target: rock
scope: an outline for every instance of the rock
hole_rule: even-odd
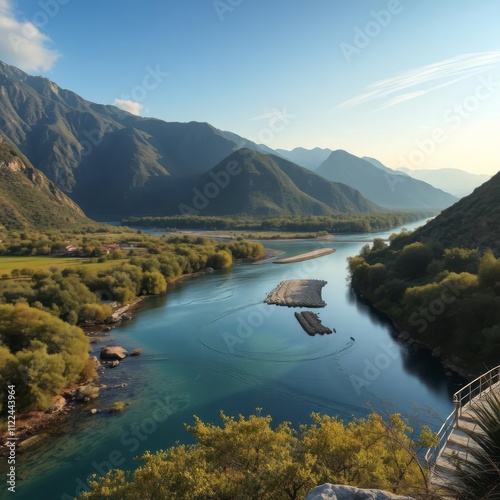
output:
[[[117,367],[120,363],[120,361],[116,360],[114,361],[113,361],[109,363],[109,367],[112,368]]]
[[[413,500],[411,497],[394,495],[385,491],[373,489],[360,489],[351,486],[337,485],[328,484],[328,483],[317,487],[309,493],[307,495],[305,500]]]
[[[118,346],[108,346],[102,348],[100,355],[101,360],[108,361],[113,361],[117,360],[120,361],[124,359],[129,353],[123,348]]]
[[[142,353],[142,349],[138,348],[136,348],[131,354],[131,356],[140,356]]]
[[[18,445],[21,448],[27,448],[36,444],[42,440],[48,437],[48,434],[39,434],[32,436],[20,442]]]
[[[65,407],[67,403],[66,399],[62,396],[58,396],[54,399],[54,403],[52,407],[49,411],[49,413],[56,413],[60,411]]]
[[[77,389],[75,396],[76,401],[82,401],[87,402],[98,397],[99,395],[99,387],[90,384],[88,385],[82,386]]]
[[[93,356],[90,358],[94,368],[97,370],[98,369],[101,367],[101,364],[99,360],[96,356]]]
[[[99,411],[95,408],[94,408],[90,410],[90,414],[93,415],[94,415]]]

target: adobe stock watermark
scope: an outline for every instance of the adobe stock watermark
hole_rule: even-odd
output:
[[[443,289],[437,298],[433,300],[425,307],[421,307],[418,311],[414,311],[409,318],[408,323],[415,328],[420,335],[425,332],[430,323],[434,322],[439,316],[443,314],[448,306],[456,301],[467,287],[458,280],[449,280],[443,284]],[[361,396],[361,390],[370,386],[373,382],[379,378],[383,371],[387,370],[393,361],[399,357],[399,353],[398,344],[390,343],[382,343],[380,352],[372,359],[365,359],[362,376],[358,375],[350,375],[350,381],[357,395]],[[401,333],[398,340],[408,346],[416,344],[415,340],[405,333]]]
[[[267,123],[261,126],[257,135],[248,137],[248,139],[257,144],[262,144],[270,146],[274,140],[277,134],[283,133],[295,118],[296,120],[296,115],[290,114],[285,106],[281,110],[276,108],[269,112],[251,119],[254,120],[267,120]]]
[[[100,462],[92,461],[92,472],[83,479],[79,476],[75,480],[76,485],[74,493],[71,495],[65,493],[61,496],[61,500],[72,500],[77,497],[84,491],[90,491],[89,481],[104,476],[111,470],[118,468],[124,464],[126,460],[126,455],[134,453],[139,449],[140,445],[149,439],[158,429],[158,424],[167,420],[169,416],[173,414],[175,410],[175,406],[171,401],[168,395],[163,401],[159,400],[155,403],[157,407],[151,412],[150,416],[143,419],[139,423],[131,424],[124,429],[120,437],[120,443],[124,449],[114,449],[108,453],[106,459]]]
[[[30,19],[24,19],[22,24],[21,35],[9,34],[8,38],[15,52],[18,53],[21,46],[30,40],[39,37],[39,30],[43,29],[48,24],[50,20],[54,18],[59,14],[61,7],[69,4],[71,0],[40,0],[37,4],[39,8],[31,17]]]
[[[244,0],[213,0],[213,6],[215,11],[220,21],[223,22],[225,19],[226,14],[234,12],[235,8],[241,5]]]
[[[369,387],[374,381],[378,379],[383,371],[388,369],[392,363],[392,361],[398,358],[399,352],[397,345],[391,342],[392,343],[384,343],[380,344],[381,350],[373,359],[365,359],[364,362],[363,376],[351,374],[349,377],[352,385],[357,395],[360,396],[363,388]]]
[[[197,188],[193,188],[193,196],[191,205],[184,203],[180,203],[177,208],[182,215],[190,214],[191,215],[198,215],[207,208],[212,200],[218,197],[222,190],[226,189],[230,184],[232,179],[242,172],[242,168],[239,162],[235,160],[229,160],[226,164],[224,168],[216,172],[212,170],[208,175],[212,180],[206,183],[201,189]],[[255,152],[248,150],[250,156],[255,154]]]
[[[354,29],[354,36],[352,43],[342,42],[340,48],[344,57],[349,64],[352,61],[353,57],[358,55],[371,44],[373,40],[379,36],[385,28],[389,27],[395,16],[399,15],[403,12],[404,8],[403,2],[399,0],[389,0],[385,9],[378,11],[371,10],[370,14],[371,18],[363,27],[356,26]],[[407,3],[413,0],[406,0]]]
[[[145,67],[145,72],[139,84],[135,86],[126,94],[122,94],[120,98],[115,100],[115,103],[119,103],[132,105],[134,104],[139,107],[138,112],[142,107],[142,103],[145,101],[149,94],[155,90],[169,77],[170,73],[162,70],[158,63],[154,68],[150,66]]]
[[[467,289],[467,285],[465,285],[458,280],[450,280],[443,283],[444,288],[438,297],[432,301],[425,307],[421,307],[418,311],[414,311],[409,318],[408,323],[413,327],[417,328],[417,332],[421,334],[425,332],[429,324],[434,322],[440,315],[444,313],[447,307],[453,303],[459,298],[463,291]]]
[[[179,213],[183,215],[199,215],[202,211],[207,209],[212,201],[219,196],[222,191],[228,189],[233,179],[237,177],[243,170],[241,165],[235,160],[229,160],[224,167],[216,172],[212,170],[208,173],[209,179],[202,188],[197,187],[192,190],[193,196],[191,203],[189,204],[183,202],[178,205]],[[270,113],[254,118],[254,120],[267,119],[266,124],[261,127],[256,137],[243,138],[234,146],[233,151],[244,149],[245,159],[251,163],[258,153],[248,141],[258,144],[264,143],[269,144],[274,140],[276,134],[282,133],[296,116],[288,113],[286,107],[281,110],[277,109],[273,109]]]
[[[494,75],[490,74],[486,76],[479,76],[477,83],[472,93],[466,96],[462,101],[451,106],[443,112],[443,122],[450,125],[447,127],[437,127],[433,129],[429,136],[423,139],[417,139],[415,142],[415,148],[406,156],[400,156],[399,159],[401,166],[410,167],[420,167],[430,156],[436,152],[437,148],[448,140],[453,132],[457,130],[476,112],[480,109],[481,105],[492,97],[500,86],[500,81],[494,79]]]
[[[269,305],[262,303],[255,307],[251,307],[247,313],[238,315],[234,329],[232,332],[225,331],[222,335],[225,345],[229,354],[235,354],[235,347],[244,344],[254,333],[259,328],[265,323],[266,319],[270,318],[280,306]],[[319,264],[316,259],[301,261],[299,268],[291,267],[285,270],[279,281],[290,279],[306,279],[311,277],[319,268]],[[315,250],[324,248],[324,245],[319,245]]]

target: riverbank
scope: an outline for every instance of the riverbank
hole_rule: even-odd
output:
[[[43,440],[54,434],[59,434],[67,423],[78,414],[92,418],[91,408],[88,399],[78,397],[78,393],[87,387],[95,388],[98,392],[105,389],[117,389],[123,386],[125,375],[105,361],[99,361],[99,355],[102,347],[119,345],[113,336],[113,330],[123,322],[132,320],[135,314],[140,313],[143,303],[152,296],[141,296],[124,305],[116,303],[112,305],[113,313],[109,321],[99,323],[78,325],[90,340],[92,349],[90,355],[94,360],[97,372],[97,376],[93,379],[64,389],[54,396],[52,407],[44,411],[32,411],[17,415],[16,426],[16,436],[19,441],[18,447],[21,453],[33,446],[37,446]],[[179,282],[211,274],[212,270],[208,269],[200,272],[183,274],[170,281],[170,287]],[[0,457],[5,456],[8,451],[3,444],[8,438],[7,430],[1,430],[0,437],[2,444],[0,448]],[[241,264],[246,261],[235,261],[234,265]],[[269,258],[269,254],[267,254],[261,258]]]
[[[434,345],[424,342],[420,339],[414,338],[403,326],[399,324],[388,314],[374,305],[368,298],[353,287],[353,290],[357,298],[371,309],[374,313],[392,326],[395,332],[393,335],[399,343],[423,349],[431,353],[432,357],[437,358],[445,370],[448,376],[455,374],[467,380],[473,380],[483,372],[475,372],[459,366],[461,360],[456,357],[446,355],[439,346]]]

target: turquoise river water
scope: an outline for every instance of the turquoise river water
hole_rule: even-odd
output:
[[[114,401],[122,400],[131,403],[123,413],[114,415],[104,411],[91,416],[89,411],[79,412],[60,429],[51,433],[37,446],[18,454],[16,499],[71,499],[82,490],[90,473],[103,474],[112,467],[131,469],[138,464],[133,458],[146,451],[164,449],[178,442],[191,442],[191,437],[184,429],[184,423],[193,423],[193,414],[213,423],[220,423],[219,410],[231,415],[253,413],[259,406],[264,414],[271,414],[275,422],[310,423],[310,412],[318,411],[348,419],[367,415],[371,410],[418,415],[419,421],[437,429],[452,409],[451,396],[462,381],[446,375],[439,362],[427,353],[396,340],[391,324],[357,299],[347,283],[346,259],[357,254],[367,238],[388,236],[393,230],[384,233],[338,237],[338,241],[278,241],[265,243],[266,247],[282,251],[289,256],[329,246],[336,247],[336,252],[318,259],[287,265],[264,264],[256,265],[245,264],[199,278],[181,282],[170,288],[165,296],[148,299],[132,320],[119,326],[92,348],[97,352],[102,345],[117,344],[129,349],[142,348],[141,357],[128,358],[114,370],[107,369],[101,380],[107,386],[98,402],[87,407],[104,410]],[[301,328],[294,316],[294,309],[264,305],[263,299],[281,280],[293,278],[314,278],[328,281],[322,295],[328,306],[317,311],[324,324],[336,329],[332,335],[310,337]],[[3,487],[0,496],[7,498],[8,492]],[[126,383],[126,387],[112,387]]]

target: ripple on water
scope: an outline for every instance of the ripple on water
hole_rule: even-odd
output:
[[[254,303],[234,307],[207,318],[203,323],[199,325],[198,340],[204,347],[224,355],[256,361],[262,361],[278,363],[286,363],[315,360],[330,357],[340,356],[353,346],[353,342],[337,335],[318,335],[313,337],[306,334],[296,320],[291,309],[287,308],[280,308],[260,303]]]

